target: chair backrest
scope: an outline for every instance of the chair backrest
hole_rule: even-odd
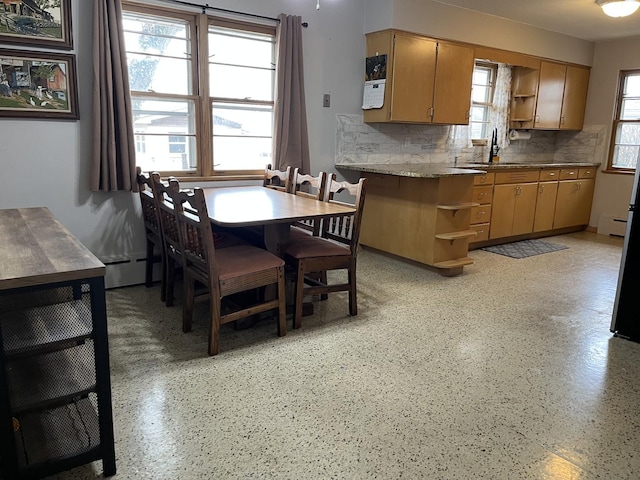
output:
[[[290,166],[284,171],[272,169],[271,164],[266,165],[263,182],[263,186],[290,193],[292,192],[293,178],[294,171]]]
[[[297,195],[322,201],[325,197],[325,191],[327,184],[327,180],[334,178],[335,174],[328,174],[322,171],[315,177],[309,174],[300,174],[297,167],[294,171],[292,184],[293,184],[292,192]],[[296,221],[294,226],[310,231],[315,235],[319,234],[321,226],[321,221],[312,219]]]
[[[328,181],[325,193],[325,201],[336,204],[355,207],[355,212],[351,214],[335,216],[323,220],[321,234],[324,237],[350,246],[352,255],[356,255],[359,240],[360,228],[365,198],[366,186],[366,178],[361,178],[358,182],[354,184],[344,181],[340,182],[332,178]],[[336,194],[342,194],[341,197],[348,196],[352,197],[352,202],[334,199]]]
[[[144,174],[139,166],[136,167],[137,181],[139,188],[139,194],[145,228],[159,238],[161,238],[161,230],[160,221],[154,196],[153,185],[153,181],[151,177]]]
[[[179,231],[174,211],[175,207],[171,198],[172,192],[179,192],[180,188],[178,180],[172,177],[166,182],[162,181],[158,172],[152,172],[152,183],[162,234],[163,240],[167,253],[181,253],[181,248]],[[183,208],[180,204],[177,208]]]
[[[217,265],[215,261],[215,252],[214,239],[205,199],[204,194],[201,188],[195,188],[191,190],[171,190],[167,193],[174,206],[173,211],[179,232],[183,258],[183,264],[186,268],[195,267],[210,279],[208,283],[217,282]]]

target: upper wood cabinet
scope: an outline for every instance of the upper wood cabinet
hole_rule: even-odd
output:
[[[535,116],[533,128],[540,129],[554,129],[581,130],[583,126],[589,75],[589,69],[575,66],[552,62],[542,61],[541,63]]]
[[[467,46],[448,42],[444,42],[405,32],[389,30],[367,34],[367,57],[387,54],[387,74],[383,108],[364,110],[364,122],[395,122],[451,124],[468,124],[471,98],[471,88],[474,63],[474,48]]]

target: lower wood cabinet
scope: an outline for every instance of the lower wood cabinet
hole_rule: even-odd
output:
[[[558,186],[557,201],[553,224],[553,228],[562,228],[583,225],[588,225],[590,218],[591,208],[595,184],[595,179],[577,179],[579,180],[560,181]]]
[[[477,176],[474,183],[472,200],[481,205],[471,209],[471,223],[470,228],[476,230],[477,234],[470,246],[474,248],[506,242],[524,238],[528,235],[538,237],[547,232],[552,234],[563,229],[577,229],[589,224],[595,183],[596,167],[558,168],[545,167],[536,169],[516,168],[490,172],[491,180]]]
[[[532,232],[535,214],[537,190],[539,175],[539,170],[513,170],[509,171],[496,173],[493,194],[493,199],[490,232],[489,238],[492,239],[524,234]]]
[[[494,186],[490,236],[491,239],[528,233],[532,233],[536,206],[537,187],[537,183],[515,184],[510,184]]]
[[[558,188],[558,181],[553,182],[540,182],[538,186],[533,232],[539,232],[553,229],[555,211]]]

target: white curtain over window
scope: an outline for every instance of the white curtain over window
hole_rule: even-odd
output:
[[[510,144],[509,133],[509,119],[511,92],[511,83],[512,75],[511,66],[506,64],[498,64],[494,94],[494,99],[491,110],[491,127],[497,129],[498,146],[503,149]]]

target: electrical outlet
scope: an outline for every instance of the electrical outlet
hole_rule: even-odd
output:
[[[323,97],[323,107],[328,108],[330,107],[330,94],[324,94]]]

